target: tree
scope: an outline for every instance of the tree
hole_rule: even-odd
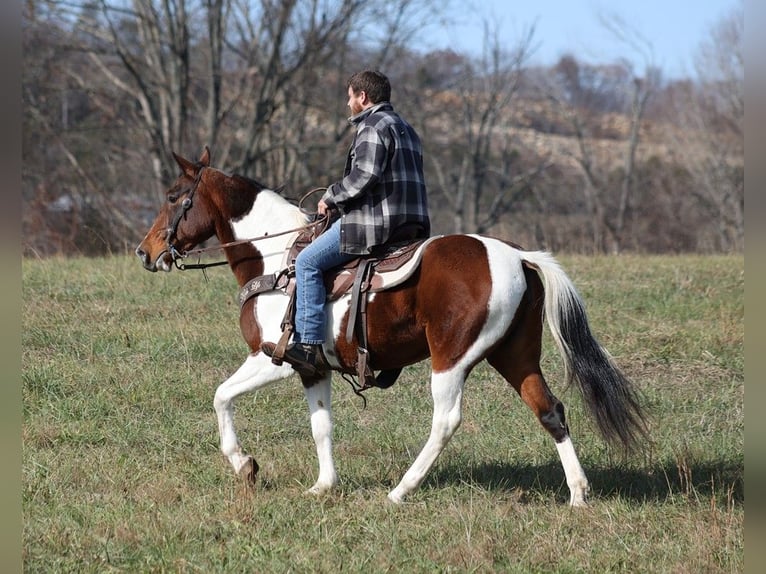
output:
[[[286,183],[286,195],[294,197],[339,177],[350,137],[344,85],[350,72],[373,66],[384,70],[392,80],[395,107],[420,131],[426,153],[426,175],[430,191],[434,232],[489,232],[514,241],[570,251],[673,250],[738,250],[744,247],[742,15],[717,27],[701,49],[696,78],[660,86],[659,73],[649,64],[639,74],[625,62],[589,66],[569,55],[552,68],[526,68],[533,29],[508,51],[488,25],[484,52],[478,59],[448,50],[421,55],[407,40],[430,19],[436,0],[92,0],[25,0],[22,24],[23,158],[22,187],[24,242],[38,252],[100,253],[127,249],[143,233],[174,167],[170,151],[196,156],[204,144],[211,145],[216,166],[253,177],[273,187]],[[530,88],[537,80],[547,91],[544,98]],[[659,127],[670,126],[664,142]]]
[[[676,154],[693,178],[692,192],[713,218],[718,234],[718,244],[714,247],[726,251],[740,251],[744,249],[744,3],[740,0],[734,8],[713,26],[709,38],[701,43],[696,59],[697,82],[688,86],[676,101],[674,125],[681,129],[671,129],[669,136]]]
[[[533,182],[549,165],[545,159],[535,161],[529,166],[521,161],[518,141],[513,138],[511,106],[519,90],[534,31],[530,29],[513,51],[503,50],[497,34],[485,43],[483,55],[474,61],[447,53],[441,54],[439,64],[452,75],[446,84],[443,76],[438,90],[429,90],[429,99],[433,107],[428,109],[425,134],[430,141],[429,159],[436,182],[431,191],[435,200],[446,202],[452,214],[454,232],[484,233],[498,223],[528,193]],[[434,79],[425,74],[421,80],[434,84]]]
[[[71,15],[63,11],[54,3],[25,3],[22,36],[24,59],[22,78],[23,109],[22,154],[24,168],[22,176],[22,229],[25,237],[32,228],[37,238],[34,249],[41,254],[61,251],[97,254],[120,245],[134,227],[124,208],[128,201],[107,193],[115,179],[103,160],[111,151],[114,134],[123,127],[115,125],[114,131],[105,127],[108,118],[120,118],[118,99],[112,91],[86,79],[90,65],[81,51],[72,49],[82,41],[74,35]]]
[[[104,218],[114,219],[126,213],[118,233],[134,237],[143,226],[139,216],[145,206],[122,210],[111,200],[125,201],[125,191],[149,204],[156,202],[175,168],[172,151],[196,154],[205,143],[214,149],[217,165],[276,184],[291,179],[319,178],[311,165],[328,167],[326,159],[314,160],[314,149],[332,152],[346,130],[345,118],[341,129],[326,129],[326,119],[341,109],[351,42],[363,32],[366,19],[388,30],[400,19],[418,26],[409,16],[424,6],[409,0],[337,0],[166,0],[29,0],[25,6],[26,80],[26,126],[47,133],[48,149],[68,162],[82,181],[75,187],[82,200],[105,211]],[[110,140],[97,146],[98,137],[77,137],[75,122],[59,123],[58,111],[74,120],[75,102],[101,124],[97,130]],[[356,53],[382,63],[394,53],[400,34],[387,34],[376,55],[372,46]],[[27,166],[40,165],[40,159],[31,154],[35,146],[27,145]],[[42,166],[33,172],[50,181],[52,171]],[[58,76],[54,86],[48,86],[47,78]],[[42,186],[32,185],[28,194],[33,195]],[[320,86],[339,86],[337,90],[316,89]],[[44,204],[58,199],[41,195]]]
[[[545,93],[568,123],[576,140],[576,149],[570,153],[582,176],[581,189],[590,221],[593,249],[597,252],[619,252],[624,238],[626,217],[635,185],[636,157],[643,122],[649,100],[661,83],[661,75],[658,69],[647,64],[643,77],[634,73],[632,65],[626,61],[610,66],[597,66],[581,65],[573,56],[565,56],[556,67],[556,74],[544,89]],[[622,166],[612,164],[612,155],[597,152],[598,134],[594,132],[598,124],[594,117],[616,109],[628,117],[627,131],[617,137],[623,140]],[[603,89],[604,84],[612,87],[607,90]]]

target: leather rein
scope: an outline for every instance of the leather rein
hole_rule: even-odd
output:
[[[206,263],[186,264],[183,260],[195,255],[199,256],[205,253],[230,247],[249,243],[305,230],[320,226],[326,222],[328,216],[315,213],[307,212],[302,206],[303,202],[310,196],[319,191],[323,191],[327,189],[322,187],[315,188],[303,195],[299,201],[298,206],[304,214],[315,217],[314,221],[302,226],[271,234],[266,233],[262,236],[246,239],[237,240],[213,246],[193,249],[182,252],[178,251],[173,242],[176,236],[180,222],[186,215],[193,205],[193,197],[199,186],[205,166],[203,166],[197,175],[192,188],[182,202],[167,231],[167,240],[168,250],[177,269],[182,270],[203,269],[229,264],[227,260]]]

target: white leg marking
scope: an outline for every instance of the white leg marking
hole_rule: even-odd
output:
[[[275,366],[266,355],[259,353],[255,355],[249,355],[239,369],[217,388],[214,399],[214,406],[218,421],[221,448],[222,452],[227,458],[237,474],[250,459],[249,455],[243,454],[234,429],[233,412],[233,400],[242,394],[263,388],[293,373],[292,369],[289,365]]]
[[[487,321],[476,340],[460,360],[459,364],[448,371],[432,374],[431,382],[434,410],[431,433],[427,442],[415,461],[399,483],[388,495],[389,500],[398,504],[417,488],[458,427],[461,421],[462,395],[464,382],[468,371],[507,330],[512,321],[526,288],[525,279],[518,254],[503,243],[496,240],[475,236],[484,244],[493,285],[488,305]]]
[[[451,371],[432,374],[431,385],[434,408],[431,433],[424,447],[412,465],[395,488],[388,495],[388,499],[395,503],[400,503],[419,486],[426,475],[461,423],[462,415],[462,392],[465,379],[465,374],[462,368],[457,367]]]
[[[563,466],[566,478],[570,491],[570,506],[587,506],[587,497],[589,490],[589,484],[578,458],[575,452],[571,438],[567,436],[561,443],[555,443]]]
[[[319,466],[319,474],[317,482],[306,492],[312,494],[323,494],[334,488],[337,483],[337,479],[332,450],[332,435],[333,429],[331,399],[331,375],[327,374],[323,379],[305,390],[305,394],[309,408],[312,432],[316,447]]]

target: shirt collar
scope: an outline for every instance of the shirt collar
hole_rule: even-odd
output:
[[[393,109],[393,106],[388,102],[381,102],[355,115],[348,118],[349,123],[354,124],[358,124],[369,115],[379,110],[384,108]]]

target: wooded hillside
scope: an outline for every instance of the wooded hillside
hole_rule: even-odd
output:
[[[344,83],[350,74],[362,68],[379,68],[391,78],[394,105],[420,133],[424,143],[434,233],[477,232],[493,234],[530,248],[585,253],[731,252],[744,250],[744,117],[743,2],[711,29],[709,39],[699,47],[695,78],[666,80],[650,59],[640,70],[624,61],[586,64],[574,54],[545,69],[528,65],[535,30],[513,41],[487,38],[484,56],[476,59],[453,51],[420,53],[408,47],[433,2],[339,0],[323,2],[304,0],[171,0],[161,3],[144,0],[27,0],[23,20],[23,247],[25,254],[97,254],[130,250],[145,231],[176,171],[171,151],[194,158],[209,144],[215,167],[253,177],[271,186],[286,185],[286,195],[297,198],[312,187],[328,185],[340,177],[350,136]]]

